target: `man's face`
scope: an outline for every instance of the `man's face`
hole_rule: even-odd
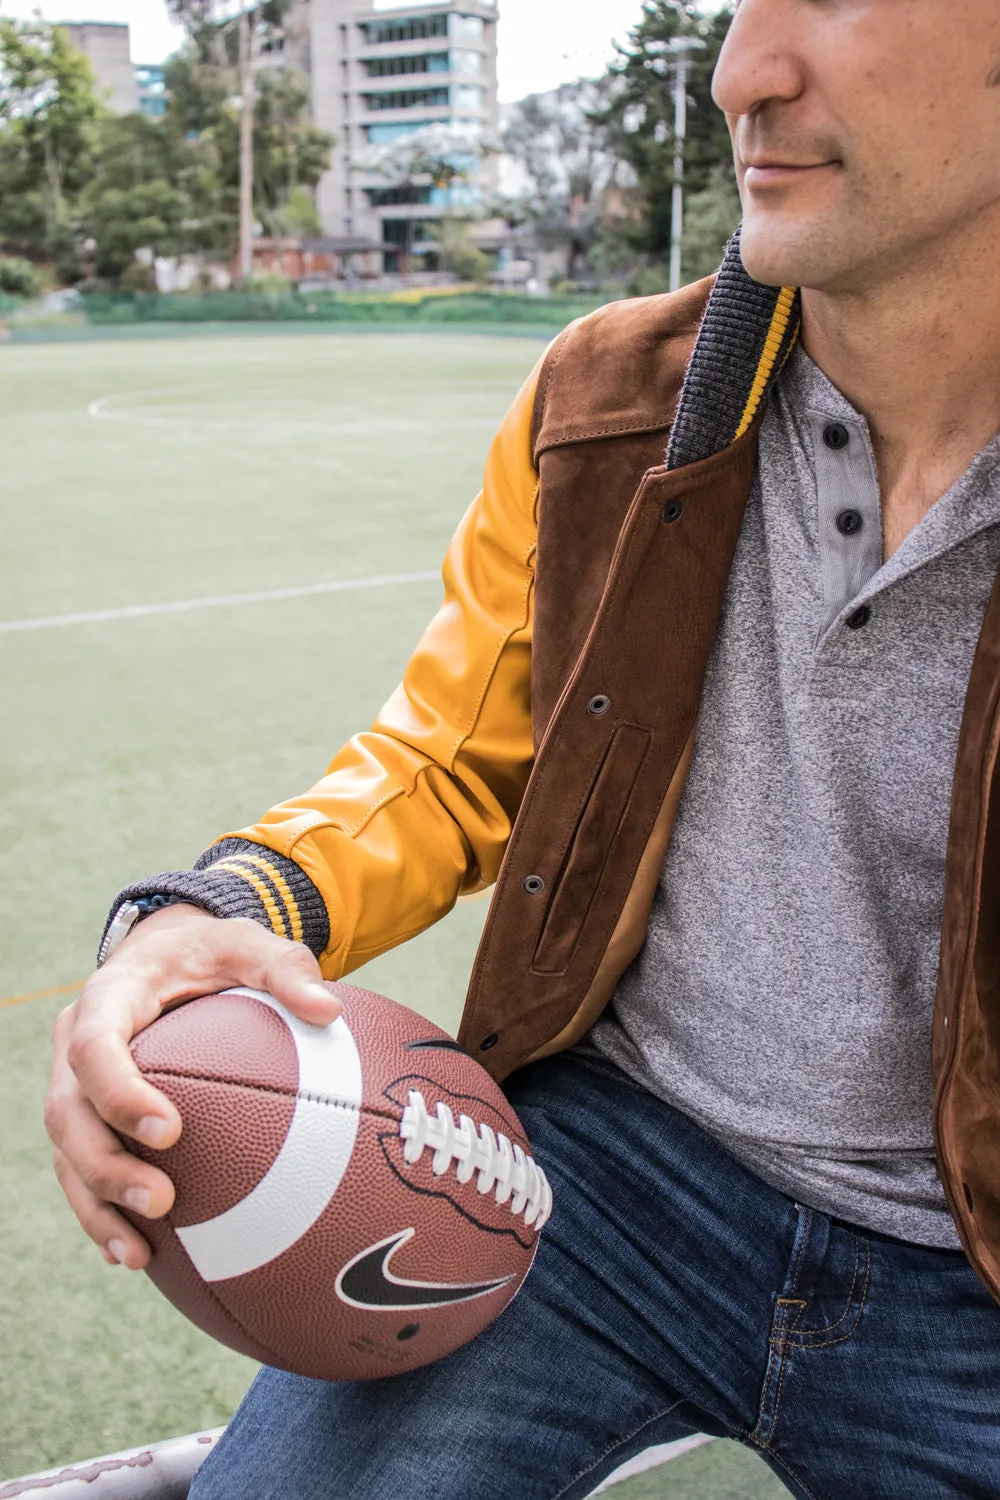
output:
[[[742,255],[748,274],[767,285],[797,285],[831,291],[862,291],[959,248],[973,221],[986,219],[1000,230],[1000,0],[740,0],[716,70],[712,91],[730,126],[743,207]]]

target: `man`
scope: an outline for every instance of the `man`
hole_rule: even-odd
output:
[[[560,338],[511,409],[445,567],[446,600],[374,730],[345,746],[318,787],[208,851],[195,873],[163,875],[125,892],[105,946],[118,949],[59,1023],[49,1119],[62,1186],[106,1258],[141,1267],[147,1249],[113,1205],[166,1212],[170,1183],[117,1148],[104,1121],[155,1145],[177,1138],[178,1116],[129,1066],[126,1039],[176,998],[240,981],[267,988],[310,1021],[333,1016],[312,952],[332,978],[433,922],[464,891],[498,882],[460,1036],[507,1086],[553,1187],[556,1207],[527,1288],[489,1331],[450,1359],[401,1379],[335,1388],[264,1370],[195,1486],[196,1497],[581,1498],[636,1450],[701,1429],[750,1444],[798,1497],[997,1497],[1000,1478],[1000,811],[994,802],[1000,667],[1000,7],[979,0],[741,0],[713,85],[732,129],[745,223],[714,287],[604,309]]]

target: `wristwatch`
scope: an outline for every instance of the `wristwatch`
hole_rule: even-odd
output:
[[[118,949],[126,938],[141,921],[155,911],[185,901],[185,897],[157,894],[125,902],[119,907],[107,928],[98,952],[97,967],[102,967]]]

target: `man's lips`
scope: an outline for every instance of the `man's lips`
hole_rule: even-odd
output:
[[[788,163],[763,160],[756,162],[744,162],[744,185],[751,189],[784,184],[837,167],[839,163],[832,161],[812,163]]]

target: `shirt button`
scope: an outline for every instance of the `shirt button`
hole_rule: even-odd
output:
[[[837,515],[835,523],[839,532],[845,536],[853,535],[862,529],[863,519],[860,513],[853,509],[845,509]]]
[[[827,425],[823,432],[823,440],[826,446],[833,450],[841,450],[849,444],[850,436],[848,429],[841,423],[834,422]]]
[[[847,618],[846,623],[847,627],[853,630],[857,630],[864,627],[869,621],[871,617],[871,609],[866,605],[861,605]]]

